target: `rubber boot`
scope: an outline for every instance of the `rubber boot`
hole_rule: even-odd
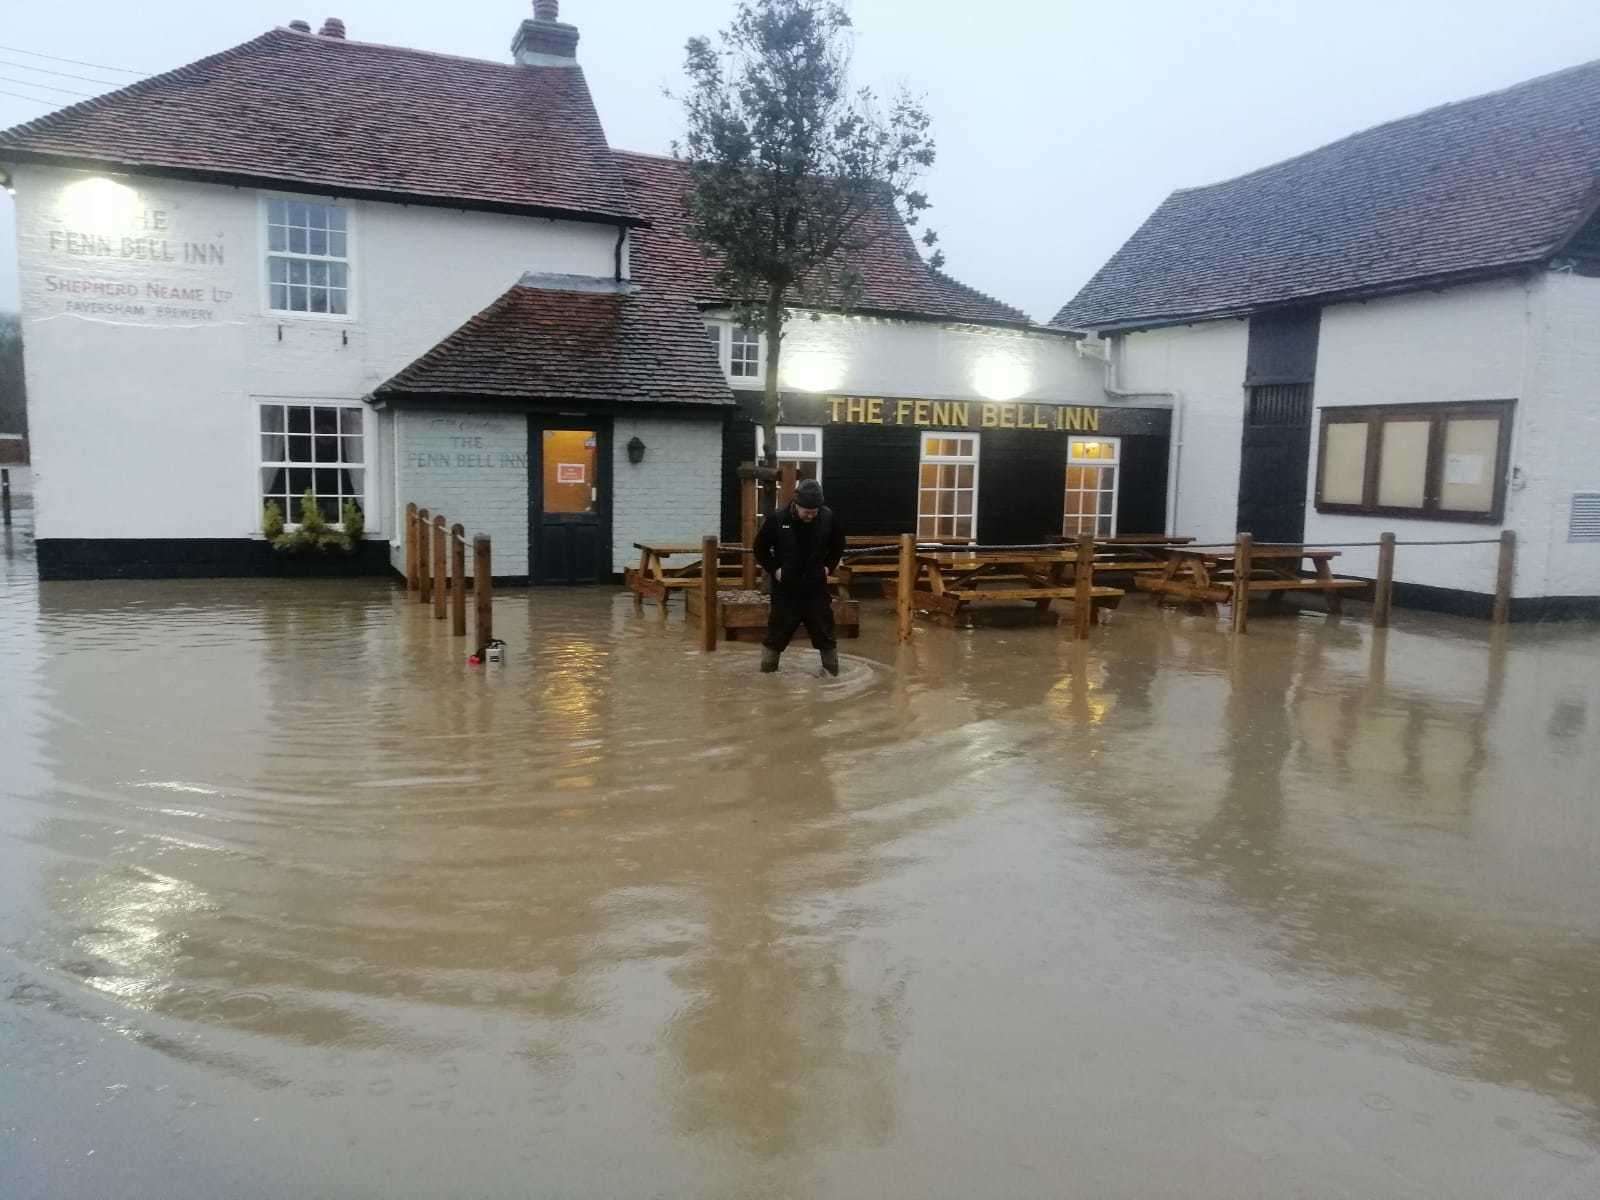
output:
[[[831,676],[837,677],[840,673],[840,664],[837,649],[821,651],[821,661],[823,669]]]
[[[760,668],[761,673],[773,673],[778,671],[780,662],[780,652],[768,647],[763,647]]]

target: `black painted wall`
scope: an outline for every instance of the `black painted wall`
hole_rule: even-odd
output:
[[[909,426],[829,426],[824,433],[823,485],[827,498],[850,534],[894,534],[915,529],[921,431]],[[1068,434],[1027,430],[985,430],[980,441],[979,539],[988,544],[1030,544],[1048,540],[1061,533]],[[1123,435],[1119,497],[1120,533],[1165,533],[1168,436]],[[738,539],[740,497],[736,472],[739,464],[754,460],[755,424],[745,419],[732,419],[726,427],[722,449],[723,495],[722,536],[731,542]]]

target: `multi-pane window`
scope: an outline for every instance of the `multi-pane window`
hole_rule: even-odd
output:
[[[779,426],[777,430],[777,458],[779,465],[793,463],[797,469],[797,479],[815,479],[821,482],[823,433],[821,427],[801,427]],[[756,429],[757,441],[757,459],[765,459],[765,430],[759,424]]]
[[[1508,401],[1323,409],[1316,501],[1319,511],[1485,522],[1499,521],[1503,513],[1513,404]]]
[[[1070,439],[1066,472],[1063,535],[1077,537],[1087,535],[1106,538],[1115,536],[1117,525],[1117,480],[1120,457],[1120,440],[1115,438],[1074,438]]]
[[[754,378],[760,375],[760,339],[756,333],[746,328],[736,326],[731,329],[729,367],[729,374],[735,378]]]
[[[917,536],[930,538],[975,538],[977,506],[979,436],[974,434],[924,433],[922,439],[919,485]]]
[[[344,316],[349,313],[349,236],[346,211],[339,206],[281,199],[268,199],[267,212],[269,306],[273,311]]]
[[[299,524],[303,517],[303,495],[310,490],[324,519],[335,524],[343,522],[343,505],[350,501],[365,512],[363,412],[362,407],[274,402],[260,404],[261,503],[277,503],[287,524]]]
[[[707,323],[707,336],[725,373],[733,380],[758,380],[762,375],[764,366],[762,350],[763,341],[758,331],[714,320]]]

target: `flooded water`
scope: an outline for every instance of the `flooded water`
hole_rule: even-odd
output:
[[[798,645],[777,677],[759,677],[750,646],[700,655],[682,624],[610,592],[503,592],[495,608],[508,662],[473,670],[447,628],[382,582],[35,583],[23,533],[12,536],[0,612],[0,1195],[7,1197],[499,1196],[710,1197],[1592,1197],[1600,1190],[1600,638],[1591,626],[1520,627],[1498,642],[1483,625],[1407,615],[1384,637],[1356,618],[1263,617],[1237,642],[1212,621],[1132,602],[1085,649],[1052,630],[923,630],[902,650],[875,605],[836,682]]]

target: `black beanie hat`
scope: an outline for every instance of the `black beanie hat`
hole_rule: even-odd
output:
[[[800,482],[796,489],[793,499],[795,504],[801,507],[809,509],[816,509],[822,507],[824,503],[824,494],[820,483],[814,479],[805,479]]]

